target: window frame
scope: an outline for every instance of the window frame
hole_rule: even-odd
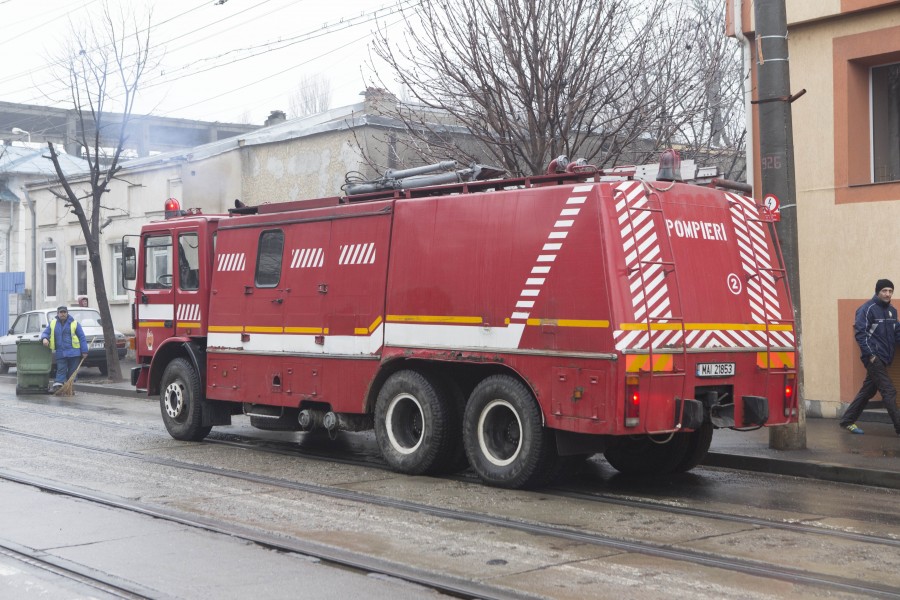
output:
[[[89,289],[88,276],[89,254],[88,249],[86,245],[79,245],[77,246],[72,246],[72,289],[74,298],[80,298],[88,295]],[[79,270],[82,266],[84,270],[84,293],[79,288]],[[80,254],[81,250],[85,253]]]
[[[128,300],[127,288],[125,288],[123,276],[123,268],[124,252],[123,248],[124,244],[121,242],[110,244],[110,250],[112,271],[110,279],[111,286],[110,295],[112,300]]]
[[[256,265],[254,273],[254,285],[258,288],[277,288],[280,283],[280,280],[283,274],[284,248],[285,237],[283,229],[268,229],[261,232],[259,238],[258,243]],[[266,257],[275,256],[267,252],[264,256],[264,242],[267,234],[278,234],[280,237],[280,248],[277,257],[277,279],[272,283],[260,283],[260,269]]]
[[[42,248],[42,289],[45,302],[56,302],[58,297],[59,275],[59,265],[57,248]],[[53,295],[48,295],[49,287],[49,276],[48,267],[51,263],[54,267],[53,280]],[[52,257],[47,256],[52,253]]]

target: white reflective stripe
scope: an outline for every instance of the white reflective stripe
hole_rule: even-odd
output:
[[[138,315],[138,319],[145,320],[174,320],[175,311],[174,304],[137,304]]]
[[[344,356],[376,355],[382,346],[385,325],[381,324],[369,336],[351,335],[324,335],[322,344],[316,343],[317,334],[282,334],[250,333],[248,341],[242,341],[242,333],[230,333],[210,332],[208,336],[209,347],[240,349],[245,352],[276,352],[314,354],[326,354]]]
[[[505,327],[463,326],[450,325],[388,323],[385,332],[385,345],[421,347],[492,350],[517,349],[525,328],[525,323],[511,323]]]

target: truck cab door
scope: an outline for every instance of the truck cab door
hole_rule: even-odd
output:
[[[200,290],[209,287],[201,284],[208,274],[200,266],[205,264],[198,231],[193,229],[176,231],[175,258],[176,269],[174,279],[174,291],[175,331],[176,335],[203,335],[206,329],[206,322]]]
[[[152,355],[156,348],[175,333],[175,305],[173,257],[173,235],[169,232],[153,232],[142,237],[143,253],[143,262],[139,267],[139,288],[136,300],[136,316],[138,323],[136,346],[139,354]]]

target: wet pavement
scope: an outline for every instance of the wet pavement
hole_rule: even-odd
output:
[[[808,418],[806,422],[806,448],[798,450],[778,450],[769,447],[769,430],[765,428],[753,431],[717,430],[713,437],[711,449],[703,464],[708,466],[819,479],[831,481],[900,489],[900,435],[896,434],[884,410],[866,410],[858,425],[865,431],[865,435],[855,435],[839,427],[837,419]],[[94,369],[87,369],[75,386],[76,392],[147,398],[146,394],[138,394],[130,384],[130,369],[136,364],[127,358],[121,363],[124,382],[111,383]]]

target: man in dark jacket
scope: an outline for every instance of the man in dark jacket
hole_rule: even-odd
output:
[[[852,433],[859,434],[865,433],[855,423],[876,391],[880,392],[883,403],[894,425],[895,431],[900,435],[900,417],[896,404],[897,393],[893,383],[887,372],[887,368],[893,361],[895,345],[900,342],[900,326],[897,319],[897,311],[890,304],[894,288],[893,283],[886,279],[880,279],[876,284],[874,297],[859,308],[856,312],[854,329],[856,339],[861,351],[861,359],[868,372],[860,390],[841,418],[840,425]]]
[[[68,313],[67,306],[59,306],[56,318],[52,319],[41,335],[42,343],[53,351],[56,359],[56,379],[50,391],[57,391],[79,367],[82,357],[87,355],[89,348],[82,327]]]

